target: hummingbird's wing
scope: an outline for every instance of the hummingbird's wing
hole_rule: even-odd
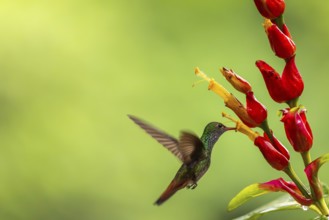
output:
[[[166,148],[183,162],[184,162],[182,153],[181,153],[177,139],[154,127],[140,119],[134,116],[130,115],[127,116],[145,131],[155,139]]]
[[[193,134],[189,132],[183,131],[180,136],[179,141],[179,147],[178,145],[181,154],[182,154],[184,163],[187,164],[193,161],[199,157],[202,153],[204,148],[204,145],[200,138]]]

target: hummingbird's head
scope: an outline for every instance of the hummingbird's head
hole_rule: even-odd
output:
[[[236,128],[227,127],[221,123],[217,122],[210,122],[205,128],[204,133],[208,134],[217,138],[225,132],[229,130],[235,130]]]
[[[235,128],[226,127],[226,126],[221,123],[217,122],[212,122],[208,124],[207,125],[204,130],[204,132],[201,138],[204,141],[208,143],[208,148],[211,150],[214,145],[222,134],[227,131],[230,130],[235,130]]]

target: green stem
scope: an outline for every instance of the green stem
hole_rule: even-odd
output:
[[[311,159],[310,152],[308,151],[306,152],[302,152],[301,155],[303,159],[305,167],[309,164],[310,164],[312,160]]]
[[[317,203],[316,201],[317,206],[321,211],[323,215],[328,216],[329,216],[329,211],[326,203],[324,199],[325,198],[321,198]]]
[[[305,197],[306,198],[310,199],[311,197],[308,191],[302,182],[299,178],[290,164],[283,170],[286,173],[297,186],[301,192]]]
[[[282,29],[284,24],[284,20],[283,15],[280,15],[280,16],[272,20],[272,22],[276,24],[280,29],[281,31]]]
[[[329,216],[329,212],[328,207],[325,201],[323,196],[323,192],[322,185],[318,177],[318,174],[316,169],[314,173],[312,173],[312,178],[310,179],[308,178],[310,185],[311,195],[313,202],[314,205],[318,208],[322,215],[327,216]]]
[[[267,119],[265,119],[259,126],[267,135],[269,137],[271,141],[272,143],[273,141],[273,135],[270,128],[269,127]]]
[[[296,98],[291,100],[290,100],[286,102],[289,106],[291,108],[297,107],[298,103],[298,99],[299,97]]]

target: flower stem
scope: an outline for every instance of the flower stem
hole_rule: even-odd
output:
[[[291,108],[297,107],[298,103],[298,96],[297,98],[290,100],[286,102],[289,106]]]
[[[301,155],[303,159],[305,167],[309,164],[310,164],[312,160],[311,159],[310,152],[308,151],[306,152],[302,152]]]
[[[302,182],[299,178],[290,164],[283,170],[286,173],[297,186],[301,192],[305,197],[306,198],[310,199],[311,197],[308,191]]]
[[[273,24],[274,23],[282,30],[284,24],[284,20],[283,15],[280,15],[280,16],[272,20]]]
[[[329,211],[326,203],[323,197],[317,202],[316,203],[317,207],[321,210],[322,214],[328,217],[329,215]]]
[[[269,127],[267,119],[265,119],[259,126],[267,135],[270,139],[272,143],[273,139],[273,135],[270,128]]]

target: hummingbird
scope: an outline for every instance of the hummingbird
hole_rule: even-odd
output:
[[[179,159],[182,163],[180,168],[167,188],[154,203],[156,205],[160,205],[171,197],[179,190],[184,188],[195,189],[198,181],[206,172],[209,168],[212,149],[219,138],[223,133],[229,130],[235,130],[235,128],[229,128],[218,122],[211,122],[206,125],[201,138],[191,132],[183,131],[180,134],[179,140],[140,119],[129,114],[128,117],[155,139]]]

